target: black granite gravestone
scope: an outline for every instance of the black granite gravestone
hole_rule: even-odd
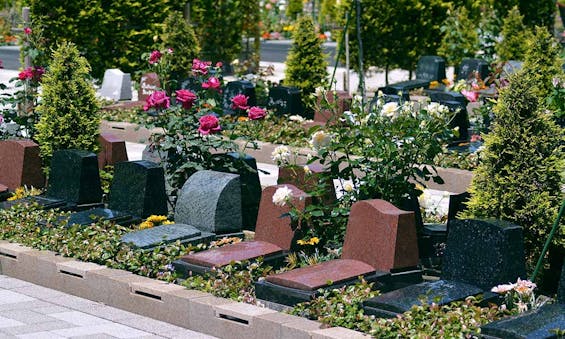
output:
[[[141,218],[145,218],[151,215],[167,215],[167,197],[165,192],[164,171],[158,164],[142,160],[138,161],[122,162],[115,165],[114,176],[109,195],[108,208],[100,208],[71,214],[68,223],[70,225],[74,224],[85,225],[91,223],[94,217],[114,221],[123,224],[131,224],[139,222]]]
[[[558,329],[565,330],[565,263],[562,268],[556,303],[544,305],[537,309],[520,315],[503,319],[486,325],[481,327],[481,333],[487,338],[559,338],[556,334],[550,331]]]
[[[489,68],[489,64],[485,61],[481,59],[471,58],[464,58],[458,68],[456,76],[456,80],[467,80],[474,79],[475,75],[479,75],[481,80],[485,80],[488,76],[490,72]]]
[[[59,150],[54,152],[51,162],[50,171],[47,190],[45,195],[30,197],[13,201],[7,201],[0,204],[0,208],[8,208],[18,203],[27,202],[36,202],[44,208],[60,208],[64,210],[80,210],[100,206],[102,199],[102,192],[99,174],[97,158],[95,154],[87,151],[77,150]]]
[[[305,112],[301,99],[301,90],[295,87],[289,87],[280,85],[280,86],[272,87],[269,91],[269,95],[267,107],[268,109],[278,116],[285,115],[299,115],[304,116]]]
[[[514,281],[519,277],[525,278],[525,266],[522,228],[508,222],[496,220],[454,220],[450,225],[445,253],[441,280],[432,283],[427,282],[402,288],[364,301],[364,308],[366,313],[376,315],[380,317],[393,317],[408,310],[413,306],[421,302],[416,296],[426,296],[432,301],[436,296],[441,298],[440,305],[450,302],[464,299],[468,296],[483,293],[486,301],[495,300],[499,297],[489,291],[493,286]]]
[[[450,123],[450,127],[453,128],[458,127],[459,131],[459,136],[455,136],[453,142],[460,142],[467,141],[469,138],[468,130],[470,126],[467,109],[467,103],[466,99],[462,94],[457,92],[433,91],[428,91],[431,101],[439,103],[447,107],[455,115]]]
[[[219,161],[219,165],[212,169],[214,170],[232,173],[239,174],[240,178],[242,200],[242,221],[243,229],[247,230],[254,231],[257,219],[262,190],[259,178],[256,160],[252,156],[245,154],[243,155],[236,152],[230,152],[230,153],[218,155],[218,159],[223,158],[229,161]]]
[[[445,67],[445,60],[438,56],[421,56],[418,62],[416,70],[416,79],[396,83],[385,86],[395,93],[402,92],[404,93],[417,88],[428,88],[431,81],[435,81],[440,82],[446,78]]]
[[[232,106],[232,98],[238,94],[242,94],[248,97],[247,103],[249,107],[256,106],[257,102],[255,91],[255,86],[250,81],[244,80],[239,80],[235,81],[228,82],[224,90],[223,95],[223,101],[222,105],[224,114],[234,114],[235,112]]]
[[[128,243],[134,247],[144,249],[148,249],[178,241],[183,244],[190,244],[195,245],[201,243],[207,243],[214,239],[214,235],[210,233],[204,232],[184,224],[169,224],[127,233],[121,238],[121,242]]]

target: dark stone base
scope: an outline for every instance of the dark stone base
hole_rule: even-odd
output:
[[[198,275],[203,275],[211,271],[212,267],[198,265],[186,262],[180,259],[177,259],[172,264],[179,278],[184,279],[191,275],[197,274]],[[275,255],[274,255],[263,258],[263,263],[272,267],[276,269],[280,268],[284,263],[287,253],[280,253]],[[249,260],[256,259],[254,258]]]
[[[255,282],[255,292],[257,299],[284,305],[289,306],[293,306],[302,302],[307,302],[313,299],[319,294],[318,290],[303,290],[276,285],[267,281],[264,280]],[[391,274],[383,272],[376,272],[364,277],[367,282],[374,283],[374,288],[380,290],[391,284],[390,283]],[[339,288],[343,286],[353,284],[359,281],[357,277],[349,279],[350,280],[324,287],[324,289],[330,289]]]
[[[8,209],[18,204],[30,204],[37,203],[41,209],[52,209],[57,208],[63,211],[80,211],[104,206],[102,203],[86,204],[78,205],[74,203],[59,199],[45,196],[31,196],[26,198],[10,201],[5,201],[0,203],[0,209]]]
[[[436,275],[435,272],[439,273],[441,271],[442,259],[443,254],[441,249],[444,247],[447,241],[447,224],[425,224],[418,238],[418,245],[421,265],[425,270],[428,275]]]
[[[125,226],[133,224],[142,220],[128,213],[104,208],[93,208],[95,209],[85,210],[71,214],[68,220],[68,226],[71,226],[73,224],[83,225],[87,225],[97,220],[107,220]]]
[[[6,201],[6,199],[7,199],[13,194],[10,191],[6,190],[0,192],[0,202]]]
[[[230,238],[239,238],[243,240],[245,239],[245,236],[243,232],[234,232],[232,233],[227,233],[219,234],[215,234],[215,240],[219,240],[225,237]]]
[[[557,338],[555,334],[549,331],[553,329],[565,329],[565,304],[553,304],[549,305],[545,305],[535,311],[526,313],[518,316],[511,317],[487,324],[481,328],[481,334],[493,338]]]

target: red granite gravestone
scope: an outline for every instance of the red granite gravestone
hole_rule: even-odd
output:
[[[282,261],[286,252],[292,247],[295,234],[290,218],[284,215],[294,206],[301,211],[311,203],[311,197],[307,194],[292,185],[276,185],[265,188],[262,193],[257,220],[255,237],[253,241],[248,241],[236,243],[217,248],[188,255],[173,263],[179,272],[190,272],[201,273],[213,267],[220,267],[228,264],[233,261],[250,260],[263,255],[265,263],[273,265],[275,260]],[[292,191],[293,198],[291,203],[284,206],[278,206],[273,203],[272,198],[277,189],[286,186]]]
[[[101,150],[98,155],[98,161],[99,169],[103,169],[106,165],[113,165],[119,162],[129,161],[128,160],[127,152],[126,148],[125,141],[109,133],[101,133],[99,137],[99,141],[101,148]]]
[[[383,200],[374,199],[355,202],[351,209],[341,258],[305,267],[266,277],[267,282],[277,285],[295,289],[314,291],[327,285],[328,280],[335,284],[352,280],[360,276],[389,272],[393,270],[413,267],[418,264],[418,251],[413,212],[404,211]]]
[[[337,108],[331,109],[322,107],[321,109],[315,111],[314,118],[314,122],[326,123],[329,121],[334,122],[338,118],[346,111],[350,109],[352,101],[352,96],[346,91],[326,91],[325,98],[326,102],[322,102],[322,97],[318,97],[317,101],[318,107],[320,107],[329,104],[336,104]]]
[[[138,93],[138,101],[145,101],[147,97],[157,90],[161,86],[160,82],[156,73],[145,73],[141,78],[140,83],[140,87]]]
[[[41,165],[41,160],[39,154],[39,146],[31,140],[6,140],[0,142],[0,183],[9,189],[14,190],[19,187],[24,186],[32,186],[36,188],[43,188],[45,184],[45,180]]]
[[[308,174],[303,166],[289,166],[279,167],[279,172],[277,182],[279,185],[284,184],[291,184],[306,192],[311,192],[315,190],[318,184],[320,177],[320,175],[324,170],[323,166],[319,164],[308,164],[309,173]],[[327,203],[333,203],[336,199],[335,189],[332,178],[328,178],[324,183],[325,187],[326,187],[323,201]]]

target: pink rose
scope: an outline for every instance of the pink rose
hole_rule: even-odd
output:
[[[245,110],[249,108],[249,106],[247,104],[249,98],[246,96],[242,94],[238,94],[231,99],[232,105],[231,104],[232,109],[240,109]]]
[[[167,51],[168,54],[173,54],[173,49],[172,48],[168,48]]]
[[[473,134],[470,139],[470,142],[477,142],[482,140],[482,137],[481,136],[477,134]]]
[[[158,63],[162,56],[162,54],[160,51],[156,50],[155,50],[151,52],[149,60],[149,64],[153,64]]]
[[[248,118],[251,120],[256,120],[264,118],[266,116],[267,112],[266,110],[256,106],[254,106],[250,108],[248,112]]]
[[[192,63],[192,71],[193,75],[206,75],[211,64],[211,62],[206,62],[195,58]]]
[[[198,129],[199,132],[203,135],[208,135],[208,134],[217,132],[221,131],[221,128],[219,124],[219,120],[216,116],[212,115],[204,115],[206,116],[202,116],[199,120],[200,125]]]
[[[176,91],[176,97],[177,101],[181,102],[184,109],[190,110],[193,106],[197,98],[196,94],[189,90],[183,89]]]
[[[164,109],[169,108],[170,104],[170,98],[167,96],[165,91],[156,91],[146,98],[146,103],[143,108],[146,111],[150,108]]]
[[[223,65],[223,63],[221,62],[217,62],[216,65],[217,68],[221,68]]]
[[[25,69],[18,74],[18,78],[21,80],[29,80],[33,78],[33,68],[31,67],[29,67]]]
[[[461,93],[462,94],[471,102],[475,102],[478,100],[479,94],[478,92],[472,91],[462,90]]]
[[[202,88],[207,89],[214,89],[216,90],[220,88],[220,80],[215,77],[210,77],[207,82],[202,83]]]
[[[25,35],[30,35],[32,33],[32,29],[29,27],[25,27],[23,31]]]

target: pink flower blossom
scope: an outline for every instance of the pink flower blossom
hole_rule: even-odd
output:
[[[470,139],[470,142],[477,142],[482,140],[482,137],[481,136],[477,134],[473,134]]]
[[[210,77],[206,82],[202,83],[202,88],[207,89],[212,89],[217,90],[219,89],[221,84],[220,83],[219,79],[218,79],[215,77]]]
[[[247,106],[248,100],[249,98],[246,96],[242,94],[238,94],[231,99],[232,105],[231,104],[232,109],[238,109],[245,110],[249,108],[248,104]]]
[[[478,92],[472,91],[462,90],[461,93],[462,94],[471,102],[475,102],[478,100],[479,94]]]
[[[265,117],[267,113],[265,109],[255,106],[254,106],[250,108],[248,112],[248,118],[251,120],[256,120],[261,119]]]
[[[189,90],[183,89],[176,91],[176,97],[177,101],[181,102],[184,109],[190,110],[193,106],[197,98],[196,94]]]
[[[160,51],[156,50],[155,50],[151,52],[149,59],[149,64],[154,64],[159,62],[162,56],[162,54]]]
[[[168,54],[173,54],[173,49],[172,48],[168,48],[167,51]]]
[[[31,80],[33,77],[33,68],[31,67],[29,67],[25,69],[18,74],[18,78],[21,80]]]
[[[150,108],[165,109],[170,107],[170,98],[167,96],[165,91],[156,91],[146,98],[146,103],[143,108],[146,111]]]
[[[29,27],[25,27],[23,31],[25,35],[30,35],[32,33],[32,29]]]
[[[206,116],[202,116],[199,120],[200,125],[198,129],[198,130],[202,135],[206,135],[217,132],[221,131],[221,128],[219,124],[219,120],[216,116],[212,115],[204,115]]]
[[[198,59],[194,58],[192,64],[192,71],[193,75],[204,75],[208,74],[208,68],[210,67],[211,63],[211,62],[202,61]]]
[[[3,124],[4,123],[4,119],[3,115],[0,115],[0,124]]]
[[[223,65],[223,63],[219,61],[219,62],[216,63],[216,67],[219,68],[221,68]]]

